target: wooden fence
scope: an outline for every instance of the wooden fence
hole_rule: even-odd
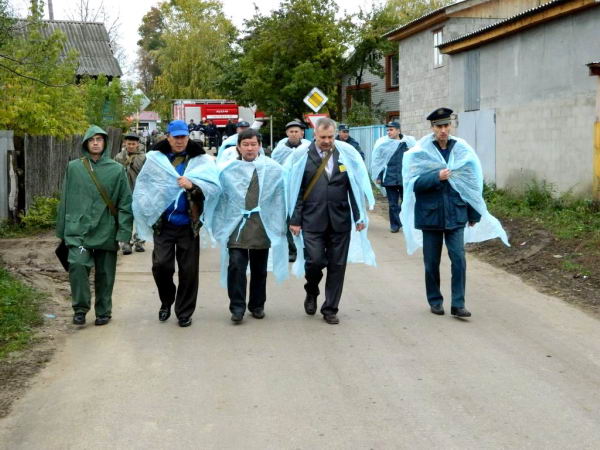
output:
[[[59,139],[49,136],[30,136],[26,135],[23,139],[15,139],[15,147],[18,156],[17,160],[20,190],[19,195],[20,201],[19,209],[27,211],[36,196],[51,196],[60,192],[67,164],[71,160],[81,157],[81,145],[83,136],[74,136],[64,139]],[[121,129],[108,128],[110,152],[112,158],[121,150]]]

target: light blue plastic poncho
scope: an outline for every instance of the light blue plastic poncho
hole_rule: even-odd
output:
[[[279,141],[277,145],[271,154],[271,158],[278,162],[279,164],[284,165],[288,157],[292,154],[292,152],[304,146],[310,145],[311,141],[304,139],[301,140],[301,144],[296,148],[292,148],[286,145],[288,139],[287,137]]]
[[[229,263],[228,240],[241,221],[244,226],[245,216],[253,212],[258,213],[271,243],[269,267],[278,282],[288,278],[288,254],[285,187],[284,170],[278,163],[261,154],[255,161],[249,162],[238,160],[233,160],[221,166],[219,179],[222,187],[222,194],[214,211],[212,223],[212,230],[214,237],[221,248],[221,285],[227,287],[227,268]],[[257,209],[252,211],[245,210],[245,199],[255,169],[257,173],[260,191]]]
[[[348,258],[347,262],[354,263],[362,263],[376,267],[376,258],[368,237],[368,216],[366,210],[367,205],[372,211],[375,202],[367,169],[361,156],[350,144],[336,140],[335,147],[339,152],[339,163],[345,166],[351,184],[352,192],[360,213],[359,219],[352,217],[352,223],[364,222],[366,226],[363,231],[358,232],[352,227]],[[284,165],[287,175],[288,217],[292,216],[298,196],[308,156],[309,147],[304,147],[300,150],[294,151]],[[293,237],[298,251],[296,260],[291,271],[298,277],[302,277],[304,273],[304,254],[302,250],[304,247],[302,235]]]
[[[179,199],[179,195],[184,195],[185,190],[178,185],[177,180],[180,176],[172,165],[167,156],[158,151],[152,151],[146,154],[146,161],[138,176],[134,190],[132,207],[136,225],[137,232],[141,240],[152,241],[153,237],[153,226],[170,204]],[[201,155],[190,159],[183,176],[186,177],[201,189],[205,197],[204,209],[201,219],[205,225],[209,225],[221,190],[218,177],[218,172],[213,157],[208,155]]]
[[[505,245],[509,246],[508,239],[505,231],[498,220],[489,213],[483,198],[483,175],[479,159],[472,147],[463,139],[452,136],[449,138],[457,141],[450,154],[448,164],[444,159],[433,143],[433,133],[421,138],[414,148],[405,153],[403,163],[403,176],[404,192],[401,218],[408,254],[412,254],[418,247],[422,246],[422,232],[414,228],[414,211],[416,198],[414,191],[414,185],[419,176],[435,170],[450,169],[452,173],[449,179],[451,186],[458,192],[462,199],[475,209],[481,216],[481,221],[472,227],[467,226],[464,230],[464,243],[479,242],[499,237]]]
[[[216,160],[217,165],[220,166],[232,160],[236,160],[239,155],[237,151],[237,140],[238,134],[229,137],[223,143],[219,149]],[[225,145],[230,139],[235,137],[233,144],[230,142],[226,147]],[[263,155],[265,154],[264,150],[261,146],[260,150],[260,154]]]
[[[392,139],[387,136],[383,136],[376,141],[373,150],[371,158],[371,178],[375,183],[382,171],[384,172],[380,182],[384,182],[386,176],[388,163],[397,150],[399,145],[404,142],[406,143],[409,149],[416,145],[416,141],[414,137],[406,135],[405,134],[401,140],[396,139]],[[381,185],[378,185],[383,194],[385,191]]]
[[[234,148],[237,144],[237,142],[238,134],[237,133],[228,137],[224,140],[223,140],[221,145],[218,150],[218,155],[220,155],[222,151],[228,148],[233,146]]]

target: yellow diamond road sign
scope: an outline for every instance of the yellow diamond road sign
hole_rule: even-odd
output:
[[[304,99],[305,104],[307,104],[315,113],[319,111],[328,100],[328,97],[319,89],[315,87],[310,92]]]

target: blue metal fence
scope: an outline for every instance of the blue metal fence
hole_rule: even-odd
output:
[[[360,143],[361,148],[365,154],[365,162],[368,169],[371,165],[371,155],[373,146],[376,140],[385,135],[386,135],[386,129],[385,125],[372,125],[374,126],[350,127],[350,136],[352,137]],[[305,130],[305,138],[312,141],[314,137],[314,131],[312,128]]]

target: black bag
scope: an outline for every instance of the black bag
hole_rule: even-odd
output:
[[[61,241],[55,250],[55,253],[60,262],[64,268],[67,273],[69,270],[69,265],[68,258],[69,250],[67,246],[66,245],[65,240],[61,240]]]

